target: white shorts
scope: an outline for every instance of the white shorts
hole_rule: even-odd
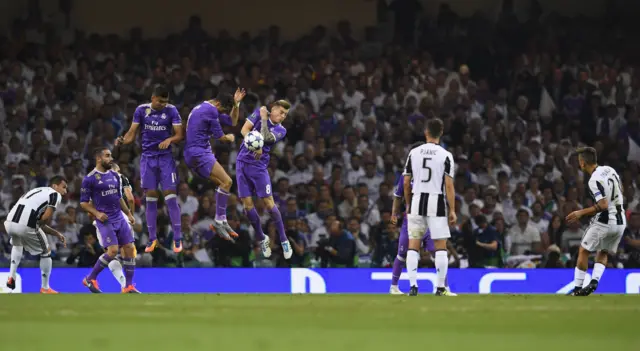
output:
[[[38,255],[50,252],[50,248],[48,240],[44,232],[40,229],[34,229],[22,224],[9,221],[5,221],[4,224],[7,232],[11,238],[10,243],[14,246],[21,246],[26,250],[33,255]]]
[[[407,225],[409,239],[413,239],[422,240],[428,228],[429,229],[431,238],[435,240],[449,239],[451,236],[447,217],[437,217],[423,216],[412,214],[408,214],[407,217],[408,227]]]
[[[624,232],[626,225],[607,225],[598,223],[594,223],[588,227],[583,237],[581,245],[584,249],[590,252],[594,252],[603,250],[612,253],[616,253]]]

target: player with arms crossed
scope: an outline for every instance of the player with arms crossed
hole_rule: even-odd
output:
[[[176,107],[168,103],[170,93],[164,86],[156,86],[153,92],[150,103],[142,104],[136,108],[130,128],[126,134],[116,139],[116,145],[132,143],[136,138],[138,129],[141,129],[141,135],[142,153],[140,163],[141,184],[146,196],[146,217],[149,234],[149,240],[145,252],[152,252],[157,245],[157,215],[158,187],[161,186],[171,222],[174,235],[173,251],[177,253],[182,251],[181,230],[181,213],[176,194],[178,179],[177,174],[176,163],[171,152],[171,144],[178,144],[184,137],[184,133],[181,118]]]
[[[111,152],[108,148],[101,147],[94,151],[96,166],[82,181],[80,203],[81,208],[96,218],[96,224],[102,245],[106,248],[106,252],[100,256],[89,275],[83,279],[83,283],[92,293],[101,293],[97,280],[97,275],[115,259],[121,246],[124,252],[123,259],[126,287],[122,289],[122,293],[140,293],[133,285],[133,279],[135,268],[135,253],[133,233],[130,224],[134,224],[135,220],[122,195],[121,176],[112,170],[113,160]]]
[[[284,138],[287,131],[281,124],[286,117],[291,106],[286,100],[278,100],[272,104],[271,113],[264,106],[254,111],[246,120],[241,131],[243,138],[251,131],[259,131],[264,139],[264,146],[258,152],[252,152],[242,143],[236,162],[236,178],[238,190],[238,195],[241,199],[245,211],[256,233],[256,237],[261,243],[262,254],[266,257],[271,257],[270,238],[264,235],[261,225],[259,215],[254,206],[252,196],[256,195],[263,200],[276,226],[283,251],[284,259],[290,259],[293,252],[286,234],[281,214],[274,201],[272,194],[271,180],[267,169],[269,164],[270,157],[269,153],[273,145]]]
[[[393,264],[392,275],[392,280],[390,288],[390,294],[395,295],[405,295],[398,287],[398,282],[404,265],[406,261],[409,238],[407,224],[407,218],[405,215],[402,225],[399,237],[398,252]],[[394,191],[394,195],[391,221],[394,225],[397,224],[398,216],[401,212],[401,205],[404,198],[404,177],[399,177],[399,178]],[[433,241],[428,230],[423,236],[421,241],[424,249],[430,252],[434,252],[435,250]],[[446,279],[445,281],[445,286],[450,296],[456,296],[456,294],[451,292],[449,288]],[[420,142],[411,145],[411,150],[424,144],[425,143]],[[413,186],[413,181],[411,185]]]
[[[132,191],[132,187],[128,178],[120,172],[120,168],[117,164],[113,163],[111,169],[120,175],[121,181],[121,192],[127,206],[133,214],[135,207],[135,200]],[[126,288],[126,278],[123,271],[122,262],[124,255],[124,248],[121,248],[118,256],[109,263],[108,267],[116,279],[120,284],[122,289]],[[105,246],[102,240],[96,220],[94,220],[93,224],[96,228],[99,244],[106,250],[107,246]],[[137,257],[137,251],[134,245],[134,251],[133,258]]]
[[[428,121],[425,133],[427,143],[411,150],[405,165],[403,182],[405,203],[409,205],[407,211],[407,222],[409,241],[406,263],[411,287],[409,295],[414,296],[418,295],[417,270],[420,256],[419,252],[422,239],[428,228],[434,241],[435,253],[435,265],[437,273],[437,279],[436,296],[443,296],[450,295],[445,286],[448,267],[447,240],[451,236],[449,225],[455,225],[457,219],[455,213],[454,164],[452,154],[439,145],[444,126],[440,119],[435,118]]]
[[[236,137],[232,134],[224,135],[221,124],[221,120],[226,124],[237,125],[239,117],[239,105],[246,94],[244,90],[238,89],[233,96],[229,93],[220,93],[215,99],[203,102],[195,107],[191,112],[187,121],[184,154],[185,161],[190,170],[202,178],[209,179],[218,185],[216,196],[216,216],[210,228],[223,238],[232,241],[237,235],[226,221],[226,209],[230,190],[233,183],[231,178],[216,159],[213,153],[210,141],[211,137],[224,142],[234,142]]]
[[[51,250],[45,233],[57,237],[66,247],[66,241],[63,235],[46,224],[52,217],[62,198],[67,192],[67,181],[59,176],[54,176],[49,183],[49,187],[41,187],[33,189],[22,196],[12,208],[8,214],[4,226],[11,239],[12,249],[11,254],[10,275],[6,284],[9,289],[14,290],[15,286],[16,272],[21,260],[24,248],[33,255],[40,255],[41,285],[41,294],[58,294],[55,290],[50,288],[49,283],[52,267]]]
[[[580,168],[585,174],[590,175],[588,186],[590,194],[595,202],[594,206],[570,213],[566,218],[567,223],[577,222],[584,216],[594,216],[590,225],[584,234],[579,252],[574,275],[574,288],[570,294],[576,296],[587,296],[595,291],[604,272],[608,258],[608,253],[615,254],[626,227],[626,219],[619,175],[614,169],[608,166],[598,166],[597,161],[597,151],[591,147],[577,149]],[[591,252],[597,252],[591,283],[582,288],[586,272],[588,268],[588,258]]]

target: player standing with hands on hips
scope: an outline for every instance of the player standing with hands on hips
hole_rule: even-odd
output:
[[[404,190],[405,202],[408,206],[407,213],[407,221],[409,241],[406,263],[411,287],[409,295],[414,296],[418,295],[417,271],[420,255],[421,242],[425,233],[429,228],[435,249],[435,265],[437,273],[437,279],[436,296],[450,296],[446,287],[446,279],[448,267],[447,240],[451,236],[449,226],[455,224],[457,220],[455,212],[454,165],[452,154],[439,145],[444,127],[442,120],[436,118],[428,121],[425,133],[427,143],[411,150],[407,159],[404,171]]]
[[[271,257],[270,238],[265,236],[261,226],[259,215],[254,206],[252,196],[256,195],[263,200],[276,226],[285,259],[290,259],[293,252],[291,245],[287,237],[281,214],[275,203],[272,193],[272,183],[267,169],[270,161],[270,151],[274,144],[286,137],[287,131],[281,124],[287,116],[291,105],[287,100],[278,100],[272,104],[271,112],[264,106],[254,111],[247,119],[241,131],[244,138],[252,131],[258,131],[263,136],[264,144],[262,148],[254,152],[250,150],[242,143],[236,162],[236,176],[238,193],[246,213],[256,234],[256,239],[261,242],[261,247],[264,257]]]

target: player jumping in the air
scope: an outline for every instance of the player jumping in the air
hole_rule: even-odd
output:
[[[418,295],[417,274],[421,241],[428,228],[435,246],[435,264],[437,276],[437,282],[436,295],[441,296],[451,295],[445,286],[448,267],[447,240],[451,236],[449,225],[455,225],[457,218],[455,212],[455,191],[453,182],[454,166],[452,154],[439,145],[444,127],[443,122],[439,119],[435,118],[428,121],[425,133],[426,143],[410,151],[405,167],[403,183],[405,202],[408,206],[407,213],[407,223],[409,240],[406,264],[411,287],[409,295],[414,296]]]
[[[126,176],[120,173],[120,169],[118,165],[114,163],[111,169],[120,175],[121,179],[121,189],[122,195],[129,209],[133,214],[135,207],[135,202],[130,182]],[[126,288],[126,279],[121,262],[124,256],[124,248],[121,248],[120,253],[117,258],[111,261],[108,266],[113,275],[120,284],[122,289]],[[99,244],[106,250],[107,246],[102,241],[102,237],[100,234],[96,219],[92,223],[96,228]],[[133,257],[137,257],[137,251],[134,245],[134,252]]]
[[[272,194],[271,180],[267,169],[269,164],[270,157],[269,153],[274,144],[283,139],[287,131],[281,124],[286,117],[291,106],[286,100],[278,100],[272,104],[271,113],[264,106],[254,111],[247,119],[241,131],[244,138],[251,130],[260,132],[264,140],[264,147],[257,152],[250,152],[242,142],[236,161],[236,178],[238,190],[238,196],[240,197],[246,213],[256,233],[256,237],[261,243],[262,252],[265,257],[271,257],[270,238],[264,235],[261,225],[259,215],[254,206],[252,196],[256,195],[263,200],[265,205],[274,221],[278,232],[285,259],[289,259],[293,252],[286,234],[281,214],[274,201]]]
[[[578,222],[582,216],[594,216],[591,223],[583,237],[579,252],[574,275],[574,288],[570,295],[579,296],[587,296],[595,291],[606,267],[609,253],[615,254],[626,227],[626,219],[620,179],[615,169],[608,166],[598,166],[597,161],[597,151],[591,147],[577,149],[580,169],[591,177],[588,182],[589,192],[595,203],[593,206],[570,213],[566,218],[567,223]],[[595,264],[593,270],[592,279],[588,285],[582,288],[588,265],[589,254],[597,252]]]
[[[22,196],[8,213],[4,226],[11,239],[12,249],[11,254],[10,275],[6,284],[9,289],[14,290],[16,286],[16,272],[21,260],[24,248],[33,255],[40,255],[40,267],[42,279],[40,292],[44,294],[58,294],[55,290],[50,288],[49,283],[52,267],[51,250],[45,233],[56,237],[66,246],[64,236],[46,224],[52,217],[63,196],[67,193],[67,183],[64,178],[58,176],[51,178],[49,187],[41,187],[33,189]]]
[[[234,142],[236,137],[232,134],[224,135],[220,121],[236,126],[239,118],[239,105],[246,94],[244,90],[238,89],[233,96],[229,93],[220,93],[216,99],[203,102],[195,107],[188,117],[186,129],[186,140],[184,150],[184,156],[186,164],[191,170],[202,178],[209,179],[218,185],[216,196],[216,215],[211,229],[226,240],[233,240],[237,235],[226,221],[226,210],[230,189],[232,185],[232,179],[216,159],[212,150],[210,141],[211,137],[224,142]]]
[[[96,226],[101,237],[100,241],[106,249],[105,253],[101,255],[88,276],[83,279],[83,283],[92,293],[101,293],[97,280],[98,274],[116,258],[121,246],[124,251],[123,261],[126,283],[126,287],[122,289],[122,293],[140,293],[133,285],[133,279],[135,268],[135,251],[133,234],[130,224],[134,224],[135,220],[122,195],[121,176],[111,169],[113,162],[111,151],[106,148],[99,148],[94,151],[96,166],[82,181],[80,204],[81,208],[96,218]]]
[[[392,280],[390,288],[390,294],[395,295],[405,295],[398,287],[398,282],[404,265],[406,261],[409,240],[407,224],[407,217],[404,216],[400,233],[398,247],[398,252],[393,264],[392,275]],[[397,223],[398,216],[401,210],[401,204],[404,197],[404,177],[399,177],[394,193],[394,197],[392,211],[392,216],[391,220],[393,224]],[[434,243],[428,230],[427,231],[422,238],[423,248],[431,253],[435,251]],[[451,292],[449,288],[445,277],[445,288],[449,291],[448,296],[456,296],[457,294]],[[423,144],[422,142],[411,145],[411,150]]]
[[[158,187],[161,186],[171,222],[174,235],[173,251],[177,253],[182,251],[181,228],[181,213],[176,194],[178,179],[175,161],[172,154],[171,145],[179,142],[185,137],[180,116],[176,107],[168,103],[169,93],[165,87],[157,86],[153,92],[150,103],[142,104],[136,108],[130,128],[126,134],[116,139],[115,145],[130,144],[135,140],[138,130],[142,123],[141,134],[142,153],[140,163],[140,171],[142,187],[145,191],[146,199],[146,215],[149,239],[145,252],[152,252],[157,244],[157,213]]]

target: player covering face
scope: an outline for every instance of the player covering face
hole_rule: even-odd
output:
[[[145,252],[152,252],[157,245],[157,215],[158,187],[162,188],[174,235],[173,251],[177,253],[182,251],[180,209],[177,199],[176,191],[178,178],[175,159],[172,154],[171,145],[181,142],[184,138],[182,122],[177,108],[169,103],[169,92],[164,86],[158,86],[154,90],[150,103],[142,104],[136,108],[130,128],[126,134],[116,139],[115,145],[129,144],[134,141],[140,128],[142,151],[140,165],[141,181],[146,197],[146,208],[145,212],[149,234],[149,240]]]
[[[123,260],[126,283],[122,293],[140,293],[133,285],[133,280],[135,268],[135,249],[133,244],[134,240],[130,224],[134,224],[135,220],[122,195],[121,176],[112,170],[113,160],[110,149],[104,148],[99,148],[94,151],[96,167],[82,181],[80,204],[83,210],[96,218],[96,226],[101,237],[100,241],[106,248],[106,252],[100,256],[89,275],[83,279],[83,283],[92,293],[101,293],[97,280],[97,275],[115,259],[121,246],[125,252]]]
[[[187,121],[186,140],[184,150],[184,158],[189,169],[202,178],[208,179],[218,185],[216,196],[216,215],[211,229],[223,238],[232,241],[237,235],[229,225],[226,218],[226,211],[229,192],[232,185],[232,180],[223,167],[216,159],[211,147],[210,137],[223,142],[235,142],[234,134],[224,134],[221,124],[229,124],[235,127],[239,118],[239,107],[241,102],[246,94],[244,90],[238,89],[233,96],[228,93],[220,93],[216,99],[206,101],[196,106],[191,112]]]
[[[256,238],[261,244],[262,253],[266,258],[271,256],[270,238],[264,235],[259,216],[254,206],[252,196],[257,196],[262,199],[276,226],[285,259],[291,258],[293,251],[290,242],[287,238],[281,214],[273,199],[271,180],[267,170],[270,159],[269,153],[274,144],[286,137],[286,130],[281,124],[287,116],[291,105],[285,100],[280,100],[273,103],[270,113],[264,106],[254,111],[247,119],[241,131],[244,138],[251,130],[260,132],[264,140],[264,146],[260,150],[253,152],[249,150],[242,143],[236,162],[236,177],[238,193],[246,213],[256,234]]]

